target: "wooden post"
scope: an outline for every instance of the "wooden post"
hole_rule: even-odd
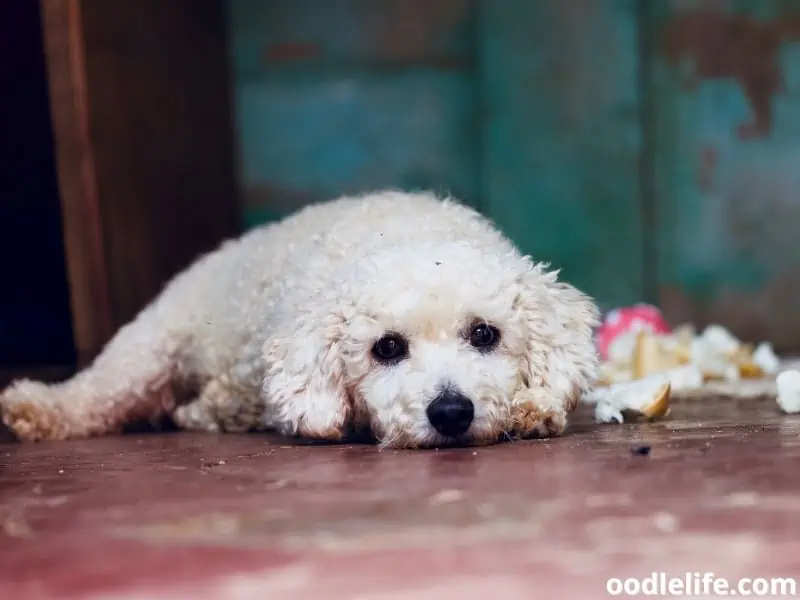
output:
[[[230,113],[226,29],[221,0],[140,0],[41,0],[43,23],[76,348],[81,364],[94,357],[117,328],[129,320],[158,293],[165,282],[194,258],[239,230],[239,206],[235,191],[233,140]]]

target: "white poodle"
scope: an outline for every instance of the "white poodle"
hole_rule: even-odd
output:
[[[54,440],[110,434],[133,422],[170,416],[179,427],[207,431],[277,430],[285,434],[335,441],[364,432],[390,447],[424,447],[460,444],[489,444],[504,438],[560,435],[581,394],[593,383],[597,362],[591,331],[599,316],[592,300],[523,255],[487,220],[466,206],[428,194],[389,191],[311,206],[278,223],[256,229],[208,254],[173,279],[157,299],[114,336],[92,365],[65,382],[52,385],[26,380],[16,382],[0,395],[2,420],[20,440]]]

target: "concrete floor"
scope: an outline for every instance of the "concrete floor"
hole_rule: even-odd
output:
[[[710,571],[730,578],[800,575],[800,419],[780,415],[773,400],[705,399],[676,405],[669,420],[656,424],[597,426],[588,413],[579,414],[568,436],[554,440],[504,444],[489,448],[436,451],[382,451],[370,446],[304,446],[261,435],[222,436],[183,434],[132,435],[81,442],[36,445],[0,444],[0,598],[100,598],[339,599],[556,598],[605,598],[607,578],[645,577],[658,570],[673,576]]]

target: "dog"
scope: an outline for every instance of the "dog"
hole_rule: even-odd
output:
[[[63,440],[118,433],[133,422],[169,418],[181,429],[228,432],[275,430],[287,436],[338,442],[363,433],[387,448],[411,448],[491,444],[502,440],[561,435],[582,394],[592,386],[599,365],[592,334],[600,314],[593,299],[558,278],[558,272],[521,254],[490,220],[458,201],[421,192],[382,191],[308,206],[276,223],[261,226],[203,256],[169,282],[157,298],[117,332],[90,366],[66,381],[50,385],[32,380],[17,380],[0,395],[0,413],[5,424],[20,441]]]

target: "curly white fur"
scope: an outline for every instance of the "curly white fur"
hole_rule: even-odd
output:
[[[490,444],[503,436],[560,435],[581,393],[592,385],[597,363],[591,332],[599,316],[593,301],[520,253],[488,220],[461,204],[426,194],[389,191],[311,206],[281,221],[252,231],[205,256],[172,280],[160,296],[114,337],[92,365],[67,381],[53,385],[23,380],[0,395],[2,419],[21,440],[62,439],[113,433],[132,421],[169,415],[184,428],[229,431],[275,428],[286,434],[337,441],[353,430],[369,430],[387,446],[418,447],[454,443]],[[467,432],[454,440],[441,435],[427,422],[426,407],[445,386],[458,390],[474,402],[474,419]],[[408,357],[393,364],[382,364],[373,357],[372,346],[385,332],[397,332],[409,341]],[[473,322],[490,323],[500,331],[500,342],[492,352],[478,352],[464,337]]]

